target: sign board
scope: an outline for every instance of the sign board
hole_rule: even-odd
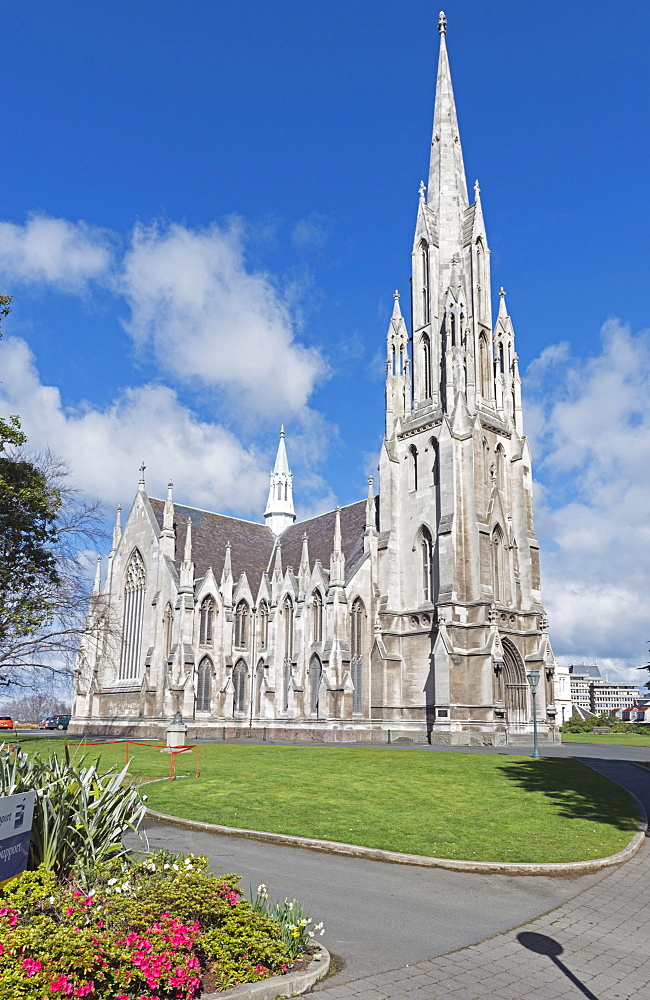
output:
[[[31,831],[35,799],[35,791],[27,791],[15,795],[0,797],[0,884],[18,875],[26,869],[31,836]]]

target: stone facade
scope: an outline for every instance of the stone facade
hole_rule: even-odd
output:
[[[92,619],[78,665],[72,729],[160,735],[170,717],[180,709],[194,736],[261,728],[318,740],[407,738],[444,744],[509,744],[531,740],[532,700],[526,674],[538,670],[537,725],[542,739],[557,739],[554,660],[540,590],[539,546],[534,532],[531,459],[523,425],[520,381],[512,322],[501,289],[496,326],[492,326],[490,257],[478,183],[469,202],[445,37],[446,22],[440,17],[440,49],[428,186],[421,183],[412,258],[411,338],[396,294],[388,330],[385,435],[379,461],[379,499],[370,480],[367,500],[294,525],[293,484],[282,432],[263,525],[176,505],[170,488],[166,502],[147,497],[143,477],[123,531],[118,518],[102,594],[124,628],[120,641],[113,640],[101,621]]]

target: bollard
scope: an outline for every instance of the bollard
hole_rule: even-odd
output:
[[[266,727],[264,727],[263,730],[263,740],[265,743],[267,738],[266,735]]]
[[[225,741],[226,737],[226,732],[225,725],[222,729],[222,741]]]
[[[387,732],[387,743],[390,744],[391,744],[391,733],[390,728]]]

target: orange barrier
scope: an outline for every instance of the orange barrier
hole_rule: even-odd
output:
[[[129,746],[135,746],[141,748],[148,748],[157,749],[162,753],[170,753],[169,781],[173,780],[176,775],[176,769],[175,758],[177,753],[185,753],[193,750],[195,759],[195,778],[200,776],[199,764],[198,745],[185,745],[177,747],[169,747],[165,744],[161,744],[157,743],[151,744],[138,741],[120,740],[111,740],[109,741],[97,741],[87,742],[82,745],[89,746],[111,745],[124,744],[125,748],[125,762],[129,764]],[[67,743],[67,747],[74,746],[80,746],[78,742],[73,743]]]

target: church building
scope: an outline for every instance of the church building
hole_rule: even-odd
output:
[[[122,528],[119,508],[104,583],[99,565],[94,591],[119,627],[119,638],[102,613],[92,610],[77,666],[71,731],[161,737],[175,712],[180,711],[192,738],[246,735],[325,741],[410,740],[445,745],[508,745],[531,741],[534,702],[540,740],[557,740],[554,660],[540,588],[539,545],[534,531],[531,459],[523,423],[521,384],[512,323],[502,288],[493,326],[489,249],[478,182],[470,205],[446,45],[446,18],[439,15],[440,47],[428,183],[421,183],[413,243],[410,335],[397,291],[387,333],[385,434],[379,458],[378,496],[370,478],[367,498],[300,523],[295,522],[292,475],[282,430],[265,512],[258,523],[177,504],[170,482],[165,501],[147,496],[143,467],[137,494]],[[539,675],[535,700],[527,677]]]

